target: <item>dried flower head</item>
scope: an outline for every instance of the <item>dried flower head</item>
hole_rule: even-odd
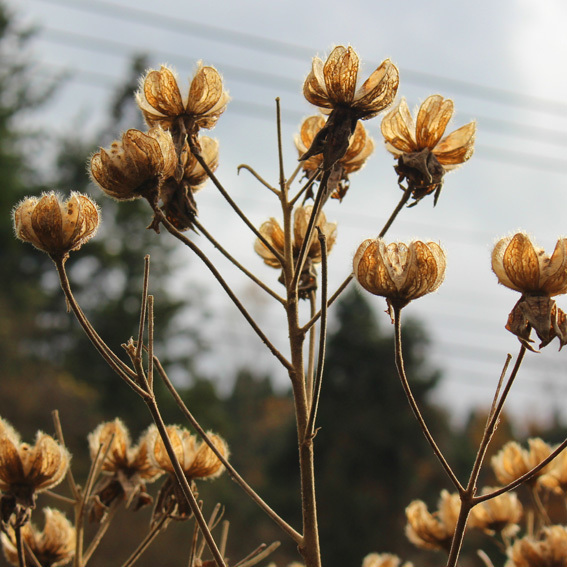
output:
[[[457,167],[469,159],[473,155],[476,129],[476,123],[472,122],[460,128],[443,138],[445,130],[453,114],[453,102],[438,95],[432,95],[425,100],[419,109],[415,124],[404,98],[403,100],[383,118],[381,128],[386,144],[386,148],[399,160],[395,168],[400,183],[405,179],[416,203],[425,196],[435,192],[434,204],[437,202],[445,173]]]
[[[353,264],[354,275],[360,284],[370,293],[386,297],[389,307],[403,307],[412,300],[437,290],[443,281],[445,273],[446,262],[444,250],[435,242],[412,241],[408,244],[402,243],[396,243],[386,244],[381,238],[365,240],[359,247],[354,257]]]
[[[196,495],[197,489],[194,479],[213,479],[219,476],[224,470],[224,466],[220,460],[207,443],[198,441],[187,429],[177,426],[167,426],[167,433],[173,450],[186,477],[190,481],[192,490]],[[148,446],[150,450],[150,456],[155,466],[169,473],[167,479],[160,489],[152,517],[152,523],[159,521],[163,516],[174,517],[181,520],[191,518],[192,512],[180,487],[175,477],[174,469],[164,444],[157,430],[155,430],[148,436]],[[229,455],[228,446],[222,438],[209,432],[208,436],[219,453],[227,460]]]
[[[385,60],[358,89],[357,87],[359,66],[359,59],[352,47],[336,46],[324,63],[318,56],[313,59],[311,71],[305,81],[303,89],[305,98],[311,103],[330,113],[329,119],[317,134],[309,149],[300,159],[305,160],[314,155],[323,153],[323,169],[328,170],[343,156],[347,150],[350,138],[355,131],[357,120],[372,118],[391,104],[396,96],[399,79],[398,69],[389,60]]]
[[[66,258],[71,250],[77,250],[96,233],[100,221],[98,206],[88,197],[73,191],[67,200],[63,201],[62,197],[54,192],[45,193],[40,197],[28,197],[17,205],[13,212],[13,220],[16,236],[23,241],[29,242],[39,249],[53,256]]]
[[[501,532],[508,537],[513,536],[519,529],[518,524],[522,517],[523,513],[523,507],[516,494],[512,492],[507,492],[479,504],[472,509],[468,525],[485,531],[489,533]],[[481,494],[488,494],[496,490],[496,488],[488,487],[484,487]]]
[[[413,544],[423,549],[442,550],[449,550],[457,522],[460,509],[460,500],[458,494],[450,494],[447,490],[442,490],[437,511],[432,514],[428,511],[426,504],[422,501],[418,500],[413,501],[406,509],[406,535]]]
[[[354,133],[350,140],[346,153],[335,165],[327,186],[332,198],[343,200],[349,187],[349,174],[360,170],[374,150],[374,142],[368,134],[361,122],[357,122]],[[322,115],[315,115],[304,120],[301,126],[299,135],[295,136],[295,144],[300,156],[304,155],[309,149],[319,131],[324,127],[326,120]],[[310,177],[318,170],[323,167],[323,154],[317,154],[303,161],[303,169],[306,175]]]
[[[152,129],[145,133],[135,129],[127,130],[122,136],[121,141],[114,141],[108,149],[101,149],[91,157],[90,170],[92,180],[108,195],[118,200],[129,200],[144,197],[153,202],[157,196],[159,188],[165,179],[174,175],[178,160],[171,134],[158,127]]]
[[[3,521],[7,522],[12,513],[18,513],[19,509],[25,511],[34,507],[36,494],[52,488],[61,482],[67,472],[71,456],[68,451],[50,436],[41,432],[37,433],[34,445],[22,443],[17,432],[0,418],[0,489],[2,493],[0,506]]]
[[[520,232],[514,235],[503,238],[497,242],[492,253],[492,268],[501,284],[513,290],[521,292],[522,296],[513,309],[509,316],[506,328],[517,336],[526,347],[532,350],[530,336],[532,327],[541,341],[540,348],[545,346],[557,336],[560,342],[560,348],[567,344],[567,319],[564,312],[556,306],[555,302],[551,297],[567,293],[567,238],[559,238],[551,257],[546,254],[544,250],[534,245],[527,234]]]
[[[527,536],[516,541],[512,546],[507,549],[508,560],[504,567],[563,567],[567,566],[567,527],[560,525],[554,525],[543,528],[537,537]]]
[[[528,472],[535,467],[551,454],[552,447],[539,438],[533,438],[528,440],[529,449],[522,448],[516,441],[508,442],[491,460],[491,465],[497,479],[502,485],[506,485],[516,480]],[[546,474],[549,470],[551,465],[547,465],[533,476],[527,483],[534,484],[539,476]]]
[[[28,523],[23,526],[21,530],[22,539],[26,546],[33,554],[42,567],[57,567],[68,564],[74,556],[75,548],[75,529],[63,513],[55,509],[44,508],[43,513],[45,518],[43,531],[39,531],[33,524]],[[1,534],[1,538],[4,555],[9,563],[15,566],[20,566],[16,544],[15,534],[10,530]],[[30,565],[35,564],[28,552],[27,557]]]
[[[210,66],[205,66],[199,61],[194,75],[187,90],[180,88],[178,80],[174,71],[166,66],[162,65],[159,71],[151,69],[141,78],[139,89],[136,93],[136,101],[149,127],[158,125],[167,130],[179,131],[182,123],[188,135],[195,135],[199,128],[209,129],[214,127],[218,119],[225,109],[230,99],[228,91],[224,90],[222,79],[217,70]]]
[[[322,257],[321,243],[315,233],[309,247],[305,264],[298,286],[301,297],[308,297],[308,292],[317,288],[317,275],[313,264],[321,263]],[[292,250],[293,258],[297,259],[305,238],[309,222],[314,208],[310,205],[297,207],[294,213],[294,220]],[[272,218],[260,225],[259,232],[283,257],[285,240],[284,233],[276,218]],[[325,236],[327,253],[330,252],[336,240],[337,223],[327,222],[325,214],[321,211],[316,225]],[[279,260],[266,246],[261,240],[257,239],[254,246],[256,253],[261,256],[266,265],[276,268],[282,268]],[[284,284],[283,273],[280,281]]]
[[[386,553],[369,553],[363,560],[362,567],[413,567],[413,564],[409,562],[405,562],[402,566],[401,564],[401,559],[397,556],[392,554]]]
[[[187,429],[176,426],[169,426],[167,430],[173,449],[186,476],[189,480],[198,479],[212,479],[217,477],[224,471],[224,466],[208,445],[204,441],[200,442]],[[174,470],[163,442],[155,429],[148,437],[148,445],[150,449],[150,457],[156,467],[173,474]],[[209,432],[208,435],[216,448],[224,457],[228,459],[228,446],[222,438]]]
[[[93,490],[93,498],[90,511],[91,519],[101,520],[108,508],[113,504],[122,501],[126,501],[126,506],[136,510],[151,503],[152,499],[146,490],[146,483],[155,481],[164,472],[155,466],[150,459],[147,442],[148,437],[153,434],[153,426],[142,435],[137,445],[132,445],[129,433],[125,426],[118,418],[111,422],[102,423],[87,437],[92,461],[105,455],[102,465],[103,476]]]
[[[563,450],[546,468],[546,472],[538,477],[538,485],[557,493],[567,493],[567,450]]]

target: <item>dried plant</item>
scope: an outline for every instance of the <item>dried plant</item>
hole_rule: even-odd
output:
[[[176,391],[155,350],[154,299],[148,292],[151,260],[146,256],[138,336],[123,339],[127,362],[104,341],[77,302],[66,271],[66,257],[93,236],[99,223],[99,208],[86,197],[73,193],[65,203],[53,193],[23,201],[13,210],[16,236],[48,254],[53,259],[68,306],[109,368],[145,402],[153,424],[134,446],[121,419],[101,424],[89,435],[91,469],[80,487],[68,470],[69,458],[57,419],[59,442],[40,432],[33,447],[21,442],[13,427],[0,420],[0,479],[3,544],[6,556],[13,564],[59,565],[73,557],[75,567],[86,566],[111,524],[120,505],[136,510],[153,501],[145,486],[162,478],[148,531],[124,565],[131,566],[172,520],[195,520],[189,566],[226,566],[227,523],[222,523],[220,536],[214,535],[222,515],[218,506],[206,521],[199,497],[199,483],[226,473],[298,548],[306,567],[321,567],[315,464],[317,417],[323,383],[328,310],[354,278],[368,292],[385,298],[394,326],[395,362],[410,408],[453,489],[442,491],[437,512],[430,513],[424,501],[416,500],[407,506],[407,536],[417,547],[447,552],[446,567],[456,567],[467,525],[490,537],[497,538],[510,567],[567,565],[566,527],[550,524],[541,492],[565,494],[565,442],[552,448],[541,440],[530,440],[528,450],[512,442],[491,460],[500,487],[477,490],[487,451],[526,353],[534,329],[544,347],[557,336],[562,347],[567,340],[565,316],[550,297],[567,292],[566,239],[560,239],[550,258],[522,232],[497,242],[491,263],[500,283],[523,294],[505,326],[520,339],[520,349],[512,369],[504,367],[468,479],[461,481],[430,431],[415,397],[404,364],[401,325],[402,312],[411,302],[439,289],[445,275],[446,259],[441,245],[424,239],[386,244],[384,236],[411,197],[415,206],[427,194],[438,196],[446,173],[468,160],[473,155],[476,126],[474,121],[443,137],[454,108],[453,101],[434,94],[423,102],[414,122],[404,99],[384,117],[381,127],[386,148],[398,159],[395,169],[403,195],[379,234],[363,241],[343,283],[330,295],[327,282],[329,254],[337,237],[337,223],[327,221],[324,210],[329,197],[346,198],[350,175],[362,167],[375,147],[361,123],[388,109],[398,94],[398,68],[387,59],[358,87],[359,57],[351,46],[336,46],[326,60],[315,57],[302,89],[307,100],[329,116],[311,116],[301,126],[295,142],[301,161],[291,176],[285,176],[281,136],[278,140],[280,167],[275,184],[264,180],[250,165],[242,166],[272,194],[279,205],[280,222],[274,212],[258,229],[214,174],[219,162],[219,143],[199,133],[213,127],[227,108],[229,96],[218,70],[200,63],[186,90],[173,71],[165,66],[145,73],[135,96],[149,131],[131,130],[90,158],[91,177],[104,193],[122,202],[141,197],[149,203],[152,231],[167,233],[198,257],[289,377],[294,401],[302,516],[301,526],[293,526],[267,504],[230,463],[227,443],[219,435],[204,430]],[[261,279],[237,259],[200,222],[195,194],[209,179],[250,232],[250,244],[267,265],[280,270],[279,285]],[[215,259],[200,248],[189,229],[201,232],[228,261],[280,306],[290,339],[286,350],[278,349],[225,279]],[[74,509],[75,523],[72,528],[58,511],[46,511],[46,526],[42,536],[28,523],[37,495],[59,484],[67,472],[72,498],[59,498]],[[188,422],[184,425],[165,425],[155,394],[154,380],[162,379]],[[353,549],[363,567],[411,567],[397,556]],[[253,552],[233,565],[249,567],[265,559],[279,544],[249,544]],[[513,490],[524,485],[535,501],[528,516]],[[84,526],[87,517],[97,522],[97,531],[87,545]],[[302,301],[310,306],[307,320],[300,306]],[[486,552],[479,550],[485,564],[492,563]],[[294,184],[301,169],[306,177]]]

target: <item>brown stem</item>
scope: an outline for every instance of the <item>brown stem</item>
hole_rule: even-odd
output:
[[[215,266],[196,244],[175,228],[165,217],[159,208],[155,208],[154,212],[168,232],[187,246],[199,257],[211,272],[229,297],[262,341],[270,351],[281,363],[286,369],[290,370],[291,364],[271,342],[262,331],[258,325],[241,303]]]
[[[326,344],[327,320],[327,275],[328,277],[326,238],[322,231],[318,228],[322,259],[321,266],[321,312],[320,335],[318,361],[317,369],[311,402],[308,422],[306,430],[306,437],[311,438],[315,437],[315,424],[321,390]]]
[[[198,148],[191,145],[191,151],[199,163],[203,168],[213,183],[217,188],[228,203],[237,214],[250,229],[275,256],[281,263],[282,260],[281,255],[263,235],[258,230],[251,222],[230,196],[216,177],[202,156]]]
[[[399,376],[405,393],[411,408],[420,426],[423,433],[452,483],[460,493],[464,493],[464,489],[439,448],[428,428],[415,399],[405,372],[402,350],[401,329],[401,309],[398,307],[394,307],[395,339],[395,361]]]
[[[66,475],[69,486],[75,502],[79,501],[81,497],[80,490],[78,486],[75,481],[72,471],[71,467],[69,467]],[[66,446],[61,425],[59,414],[58,410],[52,410],[52,419],[54,423],[56,434],[60,444],[64,447]]]
[[[237,168],[238,175],[242,169],[249,171],[258,181],[276,195],[279,196],[279,191],[273,187],[265,180],[252,168],[246,164],[240,164]]]
[[[22,526],[18,523],[14,529],[16,542],[16,546],[18,559],[19,567],[26,567],[26,563],[23,540],[21,536],[21,528]]]
[[[116,373],[122,379],[134,390],[142,397],[148,396],[134,381],[136,374],[122,362],[104,342],[96,332],[89,322],[77,303],[72,293],[64,265],[64,260],[53,258],[56,266],[62,288],[67,300],[79,323],[88,337],[99,353],[107,363]]]
[[[465,496],[461,494],[461,506],[454,535],[452,541],[447,563],[447,567],[455,567],[459,556],[465,534],[468,517],[472,507],[471,500]]]
[[[286,301],[270,288],[256,276],[242,265],[206,230],[201,223],[199,223],[196,219],[192,222],[198,230],[208,239],[210,243],[233,264],[255,283],[275,299],[283,305]]]
[[[225,457],[218,449],[187,407],[168,377],[159,360],[154,357],[154,362],[157,370],[164,383],[170,392],[181,411],[203,440],[208,445],[225,467],[229,475],[268,516],[285,532],[298,544],[302,539],[302,536],[289,525],[253,490],[239,474]]]
[[[140,543],[134,552],[130,556],[123,564],[122,567],[130,567],[137,561],[150,545],[159,534],[162,529],[164,524],[169,518],[165,513],[148,533]]]
[[[164,423],[158,408],[155,398],[153,397],[145,400],[169,457],[171,463],[175,472],[176,477],[184,496],[206,541],[210,551],[214,559],[219,567],[226,567],[224,560],[220,553],[204,518],[186,477],[183,471],[172,446]]]

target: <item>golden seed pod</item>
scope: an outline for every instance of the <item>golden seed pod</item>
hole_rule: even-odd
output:
[[[318,57],[313,58],[312,68],[304,83],[303,92],[308,102],[324,109],[331,110],[340,106],[347,107],[355,111],[355,116],[359,119],[368,119],[373,117],[390,105],[396,96],[399,80],[398,68],[389,60],[385,60],[357,90],[357,86],[359,67],[359,58],[352,47],[337,46],[332,51],[325,63]]]
[[[121,141],[114,141],[108,149],[102,148],[91,157],[90,170],[92,180],[108,195],[118,200],[130,200],[142,197],[152,198],[163,181],[174,174],[178,161],[171,134],[160,127],[150,129],[146,134],[132,128],[123,134]]]
[[[129,431],[121,420],[117,418],[113,421],[99,424],[95,430],[88,435],[88,441],[91,460],[95,459],[101,450],[107,454],[103,462],[103,470],[109,473],[117,473],[121,471],[128,476],[137,474],[141,480],[154,480],[162,473],[150,460],[146,443],[147,431],[142,435],[137,445],[132,444]]]
[[[50,436],[41,432],[37,433],[34,445],[22,443],[17,433],[0,419],[1,426],[0,431],[0,489],[4,494],[13,496],[16,503],[26,507],[34,507],[35,494],[52,488],[61,482],[67,473],[71,456],[68,451]]]
[[[201,165],[190,151],[187,144],[185,151],[186,160],[183,171],[183,181],[187,183],[193,193],[199,191],[204,185],[208,179],[208,175]],[[198,139],[201,147],[201,155],[211,171],[215,172],[219,164],[219,141],[206,136],[203,136]]]
[[[511,289],[528,294],[544,294],[550,297],[567,293],[567,238],[559,238],[551,257],[547,255],[543,249],[534,245],[527,234],[521,232],[514,235],[503,238],[497,242],[492,253],[492,268],[498,279],[499,283]]]
[[[401,559],[397,556],[392,554],[386,553],[371,553],[364,557],[362,564],[362,567],[413,567],[413,564],[410,562],[406,562],[401,566]]]
[[[170,130],[178,119],[191,122],[190,129],[197,128],[210,129],[214,126],[230,100],[228,91],[224,90],[221,76],[214,67],[204,66],[199,60],[197,70],[190,83],[189,89],[183,93],[174,70],[162,65],[159,71],[150,69],[140,81],[140,86],[136,94],[136,100],[148,125],[152,126],[159,125],[166,130]]]
[[[408,107],[405,98],[383,118],[381,126],[381,130],[385,140],[387,150],[396,157],[429,149],[446,171],[453,169],[468,160],[473,154],[476,129],[476,122],[472,122],[456,130],[443,138],[447,126],[452,117],[454,110],[453,100],[445,99],[440,95],[432,95],[423,102],[419,109],[415,124]]]
[[[567,527],[560,525],[547,526],[542,528],[537,537],[529,536],[516,540],[512,546],[507,549],[508,560],[504,567],[531,567],[562,566],[567,564]]]
[[[187,430],[178,426],[167,426],[168,436],[181,467],[188,479],[202,478],[200,479],[213,479],[220,475],[225,468],[212,450],[204,441],[199,443],[196,437]],[[151,458],[156,466],[167,472],[174,474],[174,470],[162,440],[157,430],[153,430],[147,440]],[[206,432],[217,449],[227,459],[229,454],[228,446],[224,440],[211,432]]]
[[[508,443],[495,455],[491,458],[491,466],[499,483],[506,485],[516,480],[528,472],[550,455],[552,451],[552,447],[539,438],[533,438],[528,440],[529,449],[522,448],[518,443],[513,441]],[[550,469],[552,465],[546,465],[527,482],[533,485],[539,477],[547,473]]]
[[[295,208],[294,217],[294,228],[293,251],[294,257],[298,255],[304,241],[313,208],[312,206],[300,207]],[[284,233],[276,219],[272,218],[260,225],[259,231],[266,239],[280,254],[284,255]],[[325,214],[321,210],[317,225],[326,237],[326,245],[327,253],[330,252],[336,240],[337,223],[327,222]],[[277,258],[265,245],[261,240],[257,239],[253,249],[259,254],[267,265],[276,268],[281,268],[281,263]],[[316,234],[313,236],[307,255],[313,263],[320,263],[322,259],[321,246]]]
[[[75,528],[62,512],[51,508],[43,508],[44,528],[41,532],[31,523],[25,524],[21,530],[21,536],[26,548],[30,550],[41,566],[58,567],[68,564],[74,556],[75,550]],[[9,563],[16,567],[20,565],[16,543],[15,534],[10,530],[1,534],[1,538],[4,555]],[[35,564],[27,553],[29,564]]]
[[[422,549],[443,550],[449,550],[454,532],[456,527],[460,509],[460,500],[458,494],[450,494],[447,490],[442,490],[437,511],[432,514],[428,510],[426,504],[420,500],[413,501],[406,509],[406,535],[410,542]]]
[[[519,528],[518,524],[522,518],[523,512],[523,507],[516,494],[512,492],[507,492],[479,504],[472,509],[469,521],[469,527],[483,530],[487,532],[502,532],[508,535],[513,535]],[[488,494],[496,490],[496,488],[488,487],[484,487],[481,494]]]
[[[365,240],[359,247],[354,257],[353,264],[354,275],[363,288],[376,295],[386,297],[392,305],[402,307],[412,300],[437,290],[443,281],[445,273],[446,261],[444,250],[436,243],[432,242],[413,241],[408,244],[402,243],[392,243],[387,245],[381,238]]]
[[[52,255],[66,257],[70,251],[78,249],[95,234],[100,222],[98,206],[88,197],[75,192],[65,201],[55,192],[44,193],[41,197],[31,197],[24,200],[17,205],[13,212],[13,218],[15,233],[18,238],[24,241],[29,242],[37,248]]]

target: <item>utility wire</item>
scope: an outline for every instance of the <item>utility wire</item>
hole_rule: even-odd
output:
[[[220,27],[176,17],[168,16],[155,12],[132,7],[127,7],[103,0],[37,0],[42,2],[54,4],[130,22],[136,22],[153,27],[157,27],[187,35],[200,37],[210,41],[224,43],[294,59],[309,60],[317,50],[304,46]],[[441,85],[456,92],[461,92],[471,97],[532,110],[536,108],[540,112],[555,115],[567,116],[567,104],[561,101],[546,99],[471,82],[403,68],[401,72],[407,82],[423,85]]]

